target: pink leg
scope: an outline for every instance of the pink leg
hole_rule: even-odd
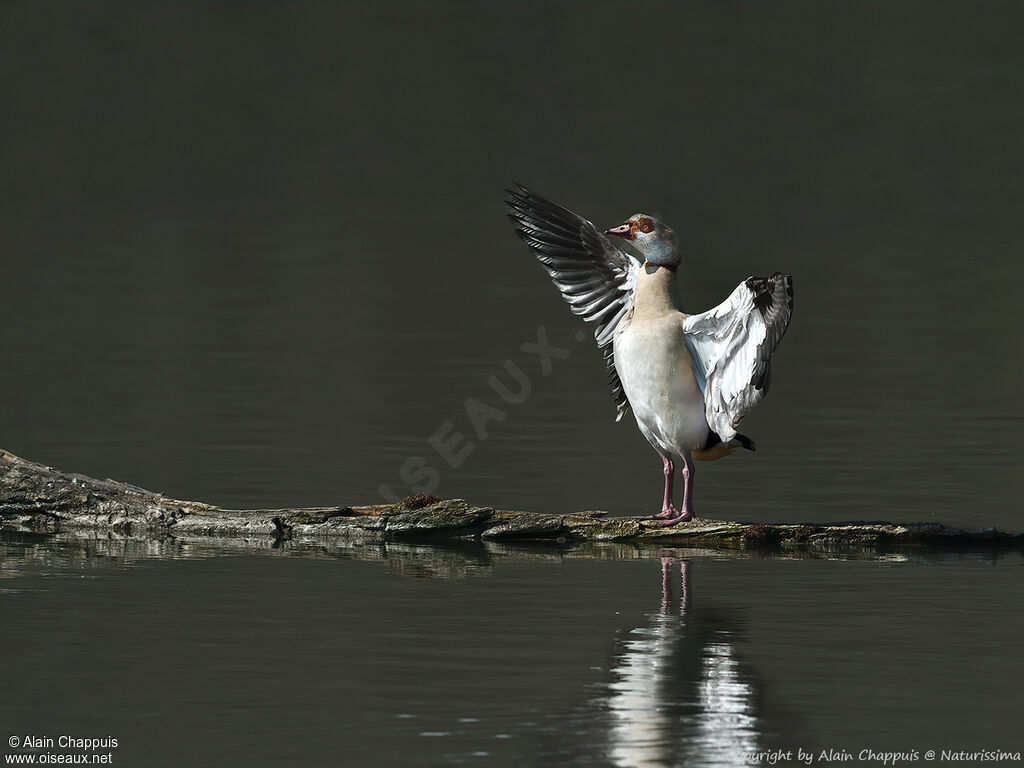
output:
[[[664,467],[665,484],[662,511],[653,517],[657,519],[675,518],[679,514],[673,503],[674,464],[670,456],[663,457]]]
[[[684,487],[682,509],[678,516],[660,520],[662,526],[669,526],[681,522],[689,521],[694,518],[692,498],[695,470],[692,459],[688,456],[684,456],[683,461],[682,473],[684,481]]]

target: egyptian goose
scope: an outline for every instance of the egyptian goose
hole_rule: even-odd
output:
[[[680,255],[675,232],[650,215],[637,214],[602,234],[590,221],[518,184],[508,197],[509,215],[520,238],[531,248],[574,313],[597,325],[595,335],[598,346],[606,349],[605,356],[617,410],[616,422],[631,408],[639,428],[663,460],[665,487],[660,522],[666,526],[693,519],[694,460],[715,460],[740,447],[754,450],[754,443],[736,431],[739,421],[765,396],[771,380],[770,359],[787,329],[793,309],[792,277],[778,272],[767,278],[748,277],[723,303],[704,313],[689,316],[676,308],[675,281]],[[681,458],[684,487],[681,510],[673,506],[674,457]],[[645,260],[641,263],[615,245],[608,236],[627,239]]]

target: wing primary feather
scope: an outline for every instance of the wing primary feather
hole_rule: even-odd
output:
[[[608,347],[605,357],[619,420],[629,407],[615,366],[613,352],[609,345],[620,323],[632,305],[638,262],[617,247],[589,221],[522,185],[517,184],[507,191],[508,216],[521,240],[531,249],[574,313],[596,324],[595,339],[599,347]]]

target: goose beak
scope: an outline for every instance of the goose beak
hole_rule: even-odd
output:
[[[632,232],[632,226],[628,223],[624,223],[624,224],[606,231],[605,235],[620,237],[631,240],[633,239],[631,232]]]

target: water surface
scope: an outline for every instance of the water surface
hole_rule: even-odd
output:
[[[0,446],[50,464],[229,506],[379,502],[382,483],[404,496],[401,464],[416,455],[440,473],[440,494],[541,511],[600,508],[628,514],[659,508],[662,464],[628,419],[615,425],[600,354],[572,335],[581,328],[504,218],[503,188],[520,180],[609,227],[639,209],[659,214],[681,234],[680,301],[691,312],[717,305],[746,275],[786,271],[795,276],[796,306],[792,327],[776,356],[773,392],[743,425],[760,451],[698,468],[697,512],[765,520],[885,518],[1019,529],[1017,467],[1024,430],[1020,409],[1024,211],[1023,18],[1017,3],[693,3],[643,6],[608,3],[6,3],[0,13],[0,70],[5,116],[0,151]],[[521,406],[505,407],[486,382],[511,358],[531,376],[532,394]],[[447,421],[477,447],[459,468],[449,467],[427,441]],[[543,324],[552,343],[572,350],[545,379],[536,358],[519,350]],[[467,397],[504,407],[508,416],[479,441],[464,411]]]
[[[11,733],[62,732],[117,737],[116,763],[131,765],[499,765],[732,766],[744,764],[746,753],[774,749],[836,750],[1020,749],[1022,667],[1016,658],[1024,633],[1016,607],[1024,597],[1020,555],[906,552],[844,559],[783,559],[767,554],[683,550],[645,551],[623,546],[585,548],[389,545],[332,549],[287,543],[277,548],[213,548],[200,544],[57,540],[4,534],[0,580],[0,644],[7,664],[0,720]]]

